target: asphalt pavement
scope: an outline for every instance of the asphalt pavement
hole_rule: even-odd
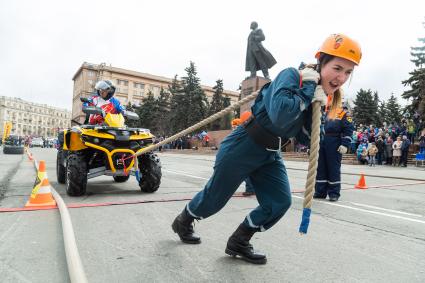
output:
[[[183,208],[189,199],[204,186],[212,172],[214,156],[161,153],[163,177],[160,189],[154,194],[141,193],[134,178],[123,184],[115,183],[111,177],[100,177],[89,180],[87,194],[81,197],[68,197],[65,192],[65,186],[57,183],[55,169],[56,149],[32,149],[37,160],[45,160],[50,183],[61,195],[67,204],[83,206],[69,209],[80,254],[89,282],[425,282],[425,171],[414,167],[402,168],[343,165],[342,196],[339,202],[314,201],[308,235],[299,235],[298,230],[301,218],[303,190],[307,173],[307,162],[285,161],[293,193],[293,204],[285,216],[269,231],[255,234],[252,241],[255,248],[266,253],[269,261],[266,265],[257,266],[226,256],[224,250],[227,239],[251,209],[258,205],[255,197],[233,197],[222,211],[207,219],[195,223],[195,230],[202,236],[202,245],[186,245],[180,242],[177,235],[173,233],[170,226],[174,218]],[[0,212],[0,282],[69,282],[59,211],[54,209],[42,211]],[[23,207],[28,199],[35,179],[33,164],[24,156],[0,155],[0,209]],[[362,171],[366,176],[367,190],[353,189]],[[243,184],[237,192],[244,190]]]

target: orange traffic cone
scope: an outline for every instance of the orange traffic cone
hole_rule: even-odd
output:
[[[32,161],[32,157],[30,152],[27,148],[26,150],[27,155],[30,161],[31,159]]]
[[[355,185],[355,188],[360,189],[368,189],[367,184],[366,186],[365,178],[363,173],[361,173],[361,176],[357,185]]]
[[[39,164],[39,168],[33,189],[30,197],[28,201],[24,207],[37,207],[56,206],[56,202],[53,198],[51,191],[51,187],[47,177],[45,166],[45,161],[41,160]]]

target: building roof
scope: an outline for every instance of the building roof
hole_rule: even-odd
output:
[[[93,64],[86,62],[84,62],[73,76],[73,80],[75,80],[82,70],[85,69],[97,71],[101,68],[110,72],[123,74],[132,76],[137,77],[142,77],[160,82],[171,84],[173,79],[161,76],[154,75],[130,70],[120,68],[111,66],[107,66],[104,64]],[[223,90],[223,93],[235,96],[239,96],[239,92],[227,90]],[[209,86],[201,85],[202,88],[212,92],[215,90]]]
[[[30,105],[33,106],[39,107],[46,108],[59,111],[71,113],[71,111],[67,109],[57,107],[45,104],[46,103],[41,104],[41,103],[34,102],[25,100],[18,97],[0,96],[0,99],[4,99],[6,100],[13,101],[11,100],[21,103],[25,103]]]

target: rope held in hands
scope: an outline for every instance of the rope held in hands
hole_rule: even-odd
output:
[[[228,113],[238,108],[242,105],[254,99],[258,96],[259,92],[258,90],[242,99],[236,103],[220,111],[213,115],[182,131],[156,144],[151,145],[143,149],[134,155],[132,156],[135,157],[154,150],[166,144],[173,142],[179,138],[191,133],[200,128],[224,116]]]
[[[313,197],[317,171],[320,143],[320,135],[321,113],[321,107],[320,102],[312,102],[312,128],[310,146],[310,151],[308,171],[305,189],[303,205],[303,210],[302,219],[299,230],[300,234],[306,234],[307,232],[310,220],[312,201]]]

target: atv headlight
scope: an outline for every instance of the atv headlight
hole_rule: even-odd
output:
[[[95,137],[85,136],[83,136],[83,141],[86,142],[92,143],[95,144],[100,144],[100,142],[101,142],[99,138]]]

